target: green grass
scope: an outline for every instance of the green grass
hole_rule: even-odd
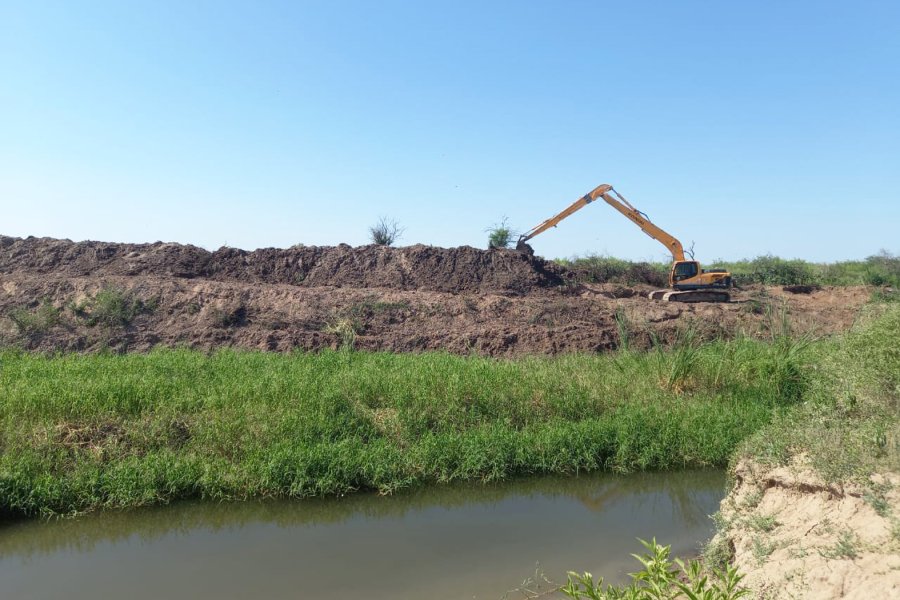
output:
[[[450,355],[337,352],[282,354],[224,351],[210,355],[184,350],[162,350],[143,355],[106,354],[46,356],[13,352],[0,353],[0,512],[35,515],[166,502],[180,498],[237,499],[255,496],[294,496],[333,495],[368,489],[388,492],[416,484],[462,480],[493,480],[530,473],[573,473],[586,470],[632,471],[725,465],[738,444],[792,404],[804,382],[799,370],[782,363],[799,359],[777,345],[738,339],[692,347],[688,366],[676,351],[534,358],[512,361]]]
[[[811,364],[798,402],[783,411],[778,411],[771,423],[759,429],[740,445],[732,459],[733,464],[748,458],[758,465],[767,466],[787,465],[802,457],[802,464],[815,470],[826,483],[856,483],[864,488],[863,497],[880,516],[893,519],[892,510],[885,496],[887,487],[872,480],[872,473],[900,472],[900,344],[900,303],[891,301],[869,303],[853,331],[840,338],[822,341],[806,348],[803,358]],[[706,558],[714,564],[729,559],[727,533],[732,524],[720,518],[716,525],[720,533],[705,550]],[[857,536],[850,530],[843,532],[833,547],[819,552],[827,558],[855,558],[859,543]],[[747,525],[764,534],[778,526],[776,516],[754,515]],[[761,538],[754,538],[752,550],[761,565],[775,547]],[[746,507],[753,508],[762,499],[760,494],[748,499]],[[895,525],[894,536],[899,539],[900,526]]]
[[[852,480],[867,482],[870,474],[879,470],[900,471],[900,320],[900,306],[896,303],[869,304],[856,329],[840,339],[819,343],[810,349],[809,357],[816,365],[815,376],[808,379],[801,401],[789,410],[779,413],[769,426],[750,437],[742,446],[735,459],[746,456],[762,464],[784,465],[800,454],[828,481],[838,482]]]
[[[160,350],[145,354],[39,355],[13,351],[0,352],[0,514],[23,515],[66,513],[102,507],[129,507],[186,498],[237,499],[259,496],[323,496],[369,489],[387,493],[409,486],[463,480],[498,480],[517,475],[605,470],[622,472],[726,465],[733,457],[750,456],[762,463],[785,464],[802,452],[828,480],[863,479],[876,469],[900,467],[900,345],[900,304],[871,304],[856,330],[840,339],[811,342],[780,333],[767,343],[741,338],[701,343],[687,331],[672,348],[638,352],[529,358],[515,361],[438,353],[400,354],[339,351],[286,354],[226,350],[212,354],[183,350]]]
[[[838,541],[830,548],[819,551],[820,555],[826,558],[833,559],[855,559],[858,555],[859,543],[858,536],[853,532],[849,530],[845,530],[840,533]]]
[[[764,515],[754,514],[749,517],[748,524],[750,528],[758,532],[770,532],[778,526],[778,523],[774,515]]]
[[[863,260],[854,260],[831,263],[814,263],[799,259],[785,259],[769,255],[738,261],[729,262],[720,260],[703,263],[704,268],[724,268],[733,273],[737,285],[757,284],[776,285],[833,285],[838,286],[863,285],[900,287],[900,258],[884,251]],[[558,263],[576,272],[580,281],[588,282],[607,282],[627,284],[648,284],[658,286],[667,286],[670,264],[659,262],[632,262],[605,256],[591,255],[569,259],[559,259]]]

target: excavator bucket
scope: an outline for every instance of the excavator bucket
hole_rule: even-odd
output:
[[[520,252],[527,254],[529,256],[534,256],[534,251],[532,247],[522,240],[518,240],[517,244],[515,249]]]

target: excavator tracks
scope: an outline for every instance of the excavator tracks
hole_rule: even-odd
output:
[[[713,290],[682,290],[684,291],[663,289],[664,290],[654,290],[648,294],[648,298],[652,300],[667,302],[684,302],[688,303],[709,302],[730,302],[730,295],[727,291]]]

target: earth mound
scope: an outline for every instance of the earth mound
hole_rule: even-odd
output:
[[[343,244],[333,247],[297,246],[286,249],[269,248],[247,251],[224,247],[212,252],[195,246],[172,243],[132,244],[87,241],[77,242],[48,238],[19,238],[0,236],[0,274],[24,273],[73,277],[134,276],[170,277],[244,283],[284,284],[306,287],[378,288],[407,291],[476,292],[501,291],[525,293],[532,289],[554,287],[564,283],[567,271],[552,262],[510,250],[482,250],[471,247],[443,248],[421,245],[397,248],[373,245],[354,247]]]
[[[496,356],[550,355],[571,352],[603,352],[626,344],[634,350],[675,343],[684,327],[692,327],[703,340],[740,334],[770,339],[774,314],[790,314],[792,330],[801,333],[827,334],[848,329],[871,294],[866,288],[824,288],[805,294],[788,293],[780,288],[747,287],[726,304],[672,304],[649,301],[650,284],[605,283],[603,274],[592,273],[589,282],[549,261],[508,250],[414,246],[399,248],[376,246],[298,247],[249,251],[225,248],[212,252],[193,246],[169,243],[123,244],[0,236],[0,345],[39,351],[146,351],[158,347],[187,347],[211,351],[226,347],[280,351],[338,349],[349,344],[360,350],[403,352],[441,351]]]

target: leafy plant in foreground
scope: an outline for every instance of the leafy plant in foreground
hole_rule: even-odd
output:
[[[739,585],[743,578],[736,568],[728,565],[722,570],[714,570],[710,575],[704,572],[699,561],[684,562],[679,559],[670,559],[670,546],[659,545],[655,539],[650,542],[639,540],[646,550],[644,555],[632,555],[645,567],[640,571],[629,575],[632,581],[626,586],[605,585],[602,577],[595,582],[591,573],[569,573],[567,584],[559,590],[564,595],[575,600],[674,600],[684,598],[690,600],[735,600],[748,596],[749,591]]]

